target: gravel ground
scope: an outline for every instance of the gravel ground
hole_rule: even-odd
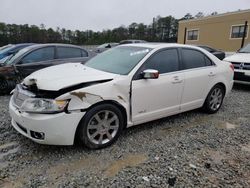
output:
[[[39,145],[20,135],[11,126],[8,111],[9,96],[0,96],[0,187],[172,187],[250,187],[250,86],[237,85],[232,92],[225,100],[221,109],[217,114],[207,115],[197,110],[170,117],[127,129],[123,133],[116,143],[109,148],[93,151],[87,149],[80,146],[60,147]]]

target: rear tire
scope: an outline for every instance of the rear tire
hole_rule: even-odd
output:
[[[220,108],[223,102],[225,94],[225,90],[222,85],[217,84],[211,89],[204,103],[203,108],[204,111],[210,114],[216,113]]]
[[[99,149],[107,147],[114,143],[118,138],[122,131],[124,126],[124,118],[120,109],[115,106],[111,104],[101,104],[90,109],[84,116],[80,123],[78,130],[78,138],[81,143],[87,147],[91,149]]]
[[[0,79],[0,94],[2,95],[8,93],[7,91],[8,89],[8,82],[4,79]]]

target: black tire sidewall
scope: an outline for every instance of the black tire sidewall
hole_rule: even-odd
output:
[[[77,134],[79,138],[78,138],[81,143],[87,147],[91,149],[99,149],[107,147],[114,143],[118,138],[122,131],[124,126],[124,118],[120,109],[114,105],[110,104],[100,104],[88,110],[82,119],[79,126],[78,130],[78,134]],[[117,115],[119,119],[119,127],[116,135],[112,140],[105,144],[99,145],[100,144],[96,144],[90,141],[87,135],[87,126],[92,117],[97,113],[104,110],[107,110],[111,111]]]

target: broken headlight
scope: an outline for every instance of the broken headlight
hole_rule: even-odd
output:
[[[25,100],[20,109],[20,111],[32,113],[56,113],[64,111],[69,101],[67,100],[56,100],[50,99],[34,98],[30,98]]]

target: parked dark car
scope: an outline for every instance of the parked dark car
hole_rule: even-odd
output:
[[[119,43],[107,43],[103,44],[97,47],[95,50],[96,53],[100,53],[105,51],[109,49],[119,45]]]
[[[223,60],[225,57],[225,52],[223,52],[223,51],[212,48],[210,46],[202,45],[198,45],[198,47],[200,47],[208,51],[217,57],[218,59]]]
[[[120,41],[119,45],[120,43],[120,45],[125,44],[138,43],[145,43],[148,41],[142,40],[136,40],[132,39],[134,40],[130,39],[128,40],[124,40]]]
[[[0,60],[8,56],[15,54],[20,50],[24,48],[35,44],[31,43],[22,43],[20,44],[11,44],[4,46],[0,48]]]
[[[0,94],[11,92],[10,91],[14,88],[16,84],[20,82],[23,78],[36,71],[43,68],[64,63],[73,62],[79,62],[84,63],[93,56],[86,50],[78,46],[71,45],[65,44],[37,44],[24,48],[17,53],[3,64],[0,67]]]

